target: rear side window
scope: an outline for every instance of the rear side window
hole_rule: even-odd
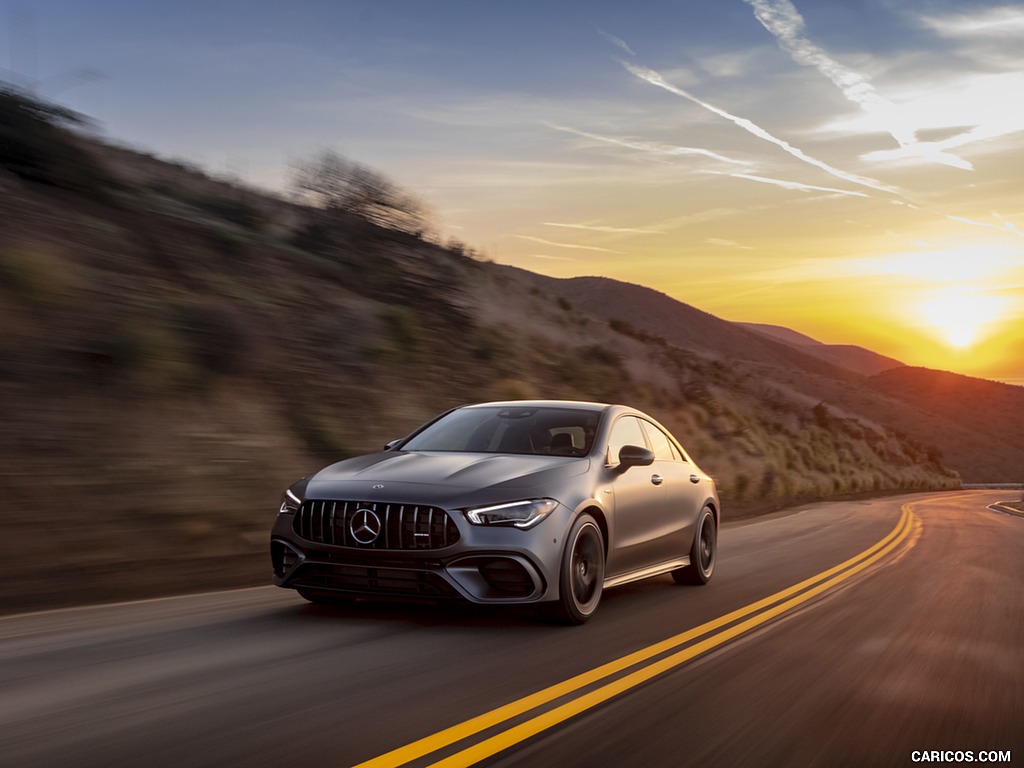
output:
[[[674,448],[671,441],[663,431],[650,422],[643,421],[642,424],[654,453],[656,460],[672,461],[676,461],[680,460],[679,454]]]

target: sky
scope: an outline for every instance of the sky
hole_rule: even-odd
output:
[[[223,0],[160,2],[113,0],[0,0],[0,76],[93,117],[103,137],[272,190],[287,190],[294,165],[327,148],[380,170],[430,205],[440,237],[459,239],[489,259],[554,276],[600,275],[647,285],[724,319],[786,326],[826,343],[857,344],[910,364],[1024,383],[1024,3],[959,0],[582,0],[491,2],[484,0]]]

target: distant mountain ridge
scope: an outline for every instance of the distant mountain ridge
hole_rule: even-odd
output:
[[[747,329],[795,346],[813,346],[817,345],[824,346],[824,343],[809,336],[786,327],[776,325],[750,322],[736,322],[736,324]]]
[[[591,316],[610,322],[619,321],[654,337],[660,337],[681,348],[692,350],[716,359],[778,364],[780,360],[809,371],[842,377],[850,372],[805,350],[781,343],[762,334],[755,333],[671,297],[653,288],[603,277],[552,278],[511,267],[500,268],[522,272],[525,281],[552,294]]]
[[[902,362],[856,345],[846,345],[826,344],[803,334],[781,326],[740,322],[736,324],[749,330],[777,340],[813,355],[840,367],[870,376],[895,368],[905,366]]]
[[[1024,477],[1024,453],[1012,445],[1018,435],[1024,433],[1024,388],[963,376],[956,380],[970,382],[975,402],[991,402],[996,405],[982,420],[968,418],[959,405],[935,395],[926,401],[920,397],[923,384],[911,388],[905,381],[937,382],[945,379],[943,372],[911,368],[898,361],[859,347],[823,344],[808,336],[775,326],[770,332],[727,321],[672,298],[652,288],[603,277],[554,278],[499,264],[496,269],[516,279],[522,292],[550,296],[553,304],[561,303],[569,313],[582,313],[641,338],[662,339],[675,346],[697,353],[756,379],[768,403],[779,393],[802,400],[810,406],[820,403],[845,417],[865,418],[881,428],[893,428],[923,444],[934,445],[933,457],[950,463],[969,482],[994,482],[1007,477]],[[490,297],[491,311],[518,295],[514,290]],[[938,391],[954,392],[964,389],[947,387]],[[1002,392],[1002,397],[977,394]]]

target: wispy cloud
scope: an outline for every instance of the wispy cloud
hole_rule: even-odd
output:
[[[719,153],[704,148],[672,145],[663,145],[650,142],[609,137],[564,126],[548,123],[552,129],[568,133],[599,142],[651,154],[669,157],[700,156],[731,164],[749,166],[753,163],[728,157]]]
[[[991,243],[984,245],[974,243],[969,246],[933,249],[900,253],[851,260],[847,263],[852,269],[865,273],[890,275],[950,284],[961,284],[966,283],[999,285],[1005,283],[1005,277],[1020,264],[1021,253],[1019,247],[1007,244]]]
[[[996,211],[992,211],[992,216],[1002,223],[1002,228],[1010,231],[1017,232],[1021,231],[1017,225]]]
[[[527,235],[516,235],[517,238],[545,245],[562,248],[583,250],[599,252],[620,254],[624,252],[601,247],[569,243],[562,243]]]
[[[726,175],[735,178],[743,179],[777,186],[788,189],[802,191],[818,191],[850,196],[865,198],[872,197],[862,192],[808,184],[792,181],[738,173],[720,174],[717,172],[708,172],[718,175]]]
[[[744,246],[733,240],[717,238],[705,238],[703,242],[709,245],[739,249],[742,250],[755,250],[752,246]]]
[[[635,56],[635,51],[624,41],[620,38],[604,31],[599,28],[597,31],[607,41],[629,54]]]
[[[798,64],[815,68],[841,90],[845,98],[876,118],[899,145],[901,149],[893,151],[893,155],[916,157],[967,170],[974,168],[968,161],[942,150],[935,143],[917,143],[918,126],[907,111],[900,108],[880,95],[866,76],[853,70],[836,60],[804,35],[805,23],[803,17],[789,0],[745,0],[754,10],[756,18],[775,38],[779,44]]]
[[[550,254],[541,254],[529,254],[529,257],[539,259],[545,260],[560,261],[577,262],[580,260],[569,257],[549,255]]]
[[[937,92],[931,92],[916,99],[908,107],[916,112],[921,123],[930,127],[956,129],[954,135],[938,141],[921,142],[894,150],[881,150],[862,155],[863,160],[880,161],[946,154],[957,148],[988,141],[1024,131],[1024,115],[1012,97],[1024,87],[1024,76],[1018,71],[967,75]],[[967,130],[961,130],[966,119],[972,127]]]
[[[1024,236],[1024,232],[1022,232],[1012,223],[995,214],[996,218],[1001,221],[1000,225],[986,222],[982,222],[960,216],[952,215],[946,215],[945,218],[957,222],[966,224],[977,227],[993,229],[999,231],[1017,235]]]
[[[894,107],[891,103],[879,95],[867,77],[854,71],[835,60],[822,49],[803,35],[805,24],[803,17],[789,0],[745,0],[754,10],[756,18],[776,39],[780,46],[800,65],[813,67],[837,86],[848,100],[869,111],[890,111]],[[892,136],[901,144],[913,142],[916,136],[912,127],[895,125],[891,129]]]
[[[645,67],[641,67],[625,62],[621,62],[626,69],[639,78],[685,99],[729,121],[753,135],[773,144],[800,161],[816,167],[837,178],[891,195],[901,195],[900,191],[877,180],[844,171],[808,155],[804,151],[773,135],[748,119],[737,116],[700,99],[684,90],[669,83],[656,71]]]
[[[624,233],[631,234],[661,234],[658,230],[623,227],[617,227],[605,225],[583,224],[548,222],[543,222],[544,226],[572,229],[614,234]]]
[[[975,14],[963,13],[943,17],[935,16],[926,16],[921,19],[925,24],[943,36],[952,37],[977,36],[982,37],[1014,37],[1024,33],[1024,10],[1020,6],[1008,5],[986,9]]]

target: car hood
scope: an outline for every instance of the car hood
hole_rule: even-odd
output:
[[[310,478],[306,487],[306,498],[375,500],[448,506],[495,501],[532,494],[550,495],[552,486],[563,480],[585,473],[590,468],[590,460],[586,458],[481,453],[388,451],[346,460],[327,467]]]

